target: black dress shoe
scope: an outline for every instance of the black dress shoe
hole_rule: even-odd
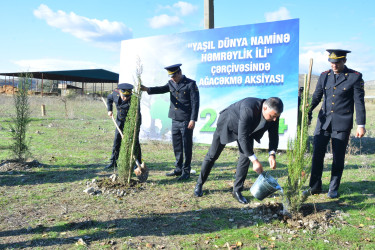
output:
[[[166,176],[170,176],[168,177],[175,176],[181,176],[182,174],[182,172],[177,172],[173,171],[169,173],[166,173]]]
[[[302,196],[304,196],[306,198],[311,195],[314,195],[322,193],[322,190],[313,189],[309,188],[309,189],[302,192]]]
[[[333,198],[338,198],[339,196],[338,192],[333,190],[329,190],[327,196],[329,197],[327,198],[335,199]]]
[[[199,197],[203,196],[202,184],[196,184],[194,191],[194,195],[197,197]]]
[[[238,192],[233,192],[232,194],[235,199],[240,203],[242,204],[246,204],[249,202],[246,200],[247,199],[243,197],[240,191],[236,191]]]
[[[183,174],[176,180],[180,181],[187,180],[190,178],[190,175],[188,174]]]
[[[103,169],[108,170],[109,170],[114,168],[118,166],[117,165],[116,162],[112,162]]]

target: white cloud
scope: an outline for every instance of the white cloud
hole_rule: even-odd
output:
[[[165,27],[178,25],[183,23],[181,19],[179,17],[175,16],[171,16],[164,14],[163,15],[152,17],[154,18],[149,19],[149,21],[150,27],[156,29]]]
[[[198,8],[197,6],[187,2],[180,1],[172,5],[158,6],[158,10],[156,11],[162,11],[167,10],[172,13],[173,13],[173,15],[161,14],[163,15],[155,16],[153,17],[148,20],[149,22],[150,27],[156,29],[170,26],[174,26],[178,25],[183,24],[183,22],[180,18],[179,16],[186,16],[195,13]]]
[[[274,12],[266,12],[265,15],[266,21],[269,22],[283,20],[291,19],[291,17],[289,11],[284,7],[280,7],[279,10],[278,10]]]
[[[167,10],[176,15],[186,16],[194,13],[198,10],[198,6],[192,4],[187,2],[180,1],[176,3],[175,3],[172,5],[163,5],[165,6],[159,5],[157,11],[162,11]]]
[[[184,16],[192,14],[198,9],[198,7],[189,3],[180,1],[174,4],[173,5],[174,9],[177,9],[182,16]]]
[[[29,60],[20,60],[12,62],[19,67],[19,71],[27,71],[31,72],[36,71],[46,71],[63,70],[86,69],[96,69],[100,68],[112,71],[114,67],[112,65],[108,65],[100,64],[88,61],[61,60],[61,59],[34,59]]]
[[[119,42],[122,40],[132,38],[132,30],[124,24],[120,22],[111,22],[105,19],[104,20],[90,19],[86,17],[80,16],[72,12],[69,13],[59,10],[56,12],[52,11],[48,6],[42,4],[34,11],[34,15],[38,18],[46,21],[48,25],[60,29],[64,32],[69,33],[76,37],[85,41],[101,43],[110,43]]]

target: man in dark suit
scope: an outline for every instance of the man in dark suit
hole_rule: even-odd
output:
[[[221,111],[213,137],[211,146],[203,161],[200,174],[193,194],[198,197],[203,195],[202,186],[206,181],[211,170],[215,162],[218,158],[223,150],[226,144],[237,140],[240,155],[238,162],[236,172],[236,177],[233,188],[233,195],[236,200],[243,204],[249,203],[241,194],[251,160],[253,164],[253,170],[259,174],[263,172],[263,167],[255,155],[253,149],[254,139],[259,143],[264,133],[268,130],[269,138],[269,162],[272,169],[276,169],[276,155],[279,139],[278,131],[279,125],[279,117],[283,110],[283,104],[280,98],[274,97],[266,99],[250,98],[246,98],[233,104]]]
[[[305,196],[312,194],[318,194],[322,192],[322,175],[324,158],[328,142],[332,140],[332,146],[333,158],[330,183],[328,194],[328,198],[336,198],[339,196],[338,191],[344,167],[345,153],[353,123],[354,105],[356,112],[356,121],[358,125],[356,133],[356,137],[363,137],[366,131],[365,128],[366,117],[364,99],[364,82],[362,78],[362,74],[346,67],[346,55],[351,51],[328,49],[329,55],[328,61],[331,63],[331,70],[326,71],[321,74],[317,83],[313,96],[309,113],[309,119],[311,120],[313,110],[320,102],[323,95],[324,97],[322,105],[318,115],[317,125],[314,134],[312,167],[309,185],[310,189],[304,192]]]
[[[127,115],[130,107],[133,85],[126,83],[120,83],[116,89],[114,89],[112,93],[107,96],[107,104],[108,116],[113,117],[113,104],[114,102],[117,110],[116,123],[122,133]],[[121,135],[117,128],[115,131],[114,144],[113,142],[112,154],[110,160],[110,164],[105,167],[105,169],[109,169],[117,167],[117,161],[119,157],[120,148],[122,139]],[[136,143],[137,158],[139,162],[142,162],[141,157],[141,149],[140,144],[138,139]]]
[[[176,158],[174,171],[165,175],[169,176],[179,176],[178,181],[190,179],[193,139],[193,131],[195,127],[195,123],[197,120],[199,108],[199,91],[195,81],[186,77],[182,72],[180,68],[181,64],[177,64],[166,67],[165,68],[171,78],[164,86],[154,87],[146,87],[142,85],[141,89],[149,94],[161,94],[170,92],[170,105],[168,117],[172,119],[172,138],[174,153]],[[185,157],[185,163],[184,160],[184,155]]]

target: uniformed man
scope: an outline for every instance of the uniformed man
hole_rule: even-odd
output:
[[[313,110],[320,102],[322,97],[324,96],[323,102],[320,110],[318,116],[316,128],[314,134],[312,167],[309,185],[310,189],[304,192],[304,195],[314,194],[318,194],[322,192],[322,175],[324,158],[328,142],[332,141],[333,162],[332,163],[331,176],[328,194],[328,198],[336,198],[339,196],[338,191],[344,167],[345,154],[351,130],[353,126],[353,114],[355,105],[357,128],[356,137],[362,138],[366,132],[365,127],[366,117],[364,99],[364,82],[362,78],[362,74],[346,67],[346,55],[351,51],[336,49],[328,49],[328,60],[331,64],[331,70],[326,71],[321,74],[317,83],[313,96],[309,113],[309,119],[311,120]]]
[[[235,103],[220,112],[216,130],[214,133],[211,146],[203,161],[200,174],[193,194],[198,197],[203,195],[202,186],[206,181],[211,170],[216,160],[218,159],[226,144],[237,140],[239,151],[239,158],[236,171],[236,177],[233,188],[233,197],[239,202],[243,204],[249,203],[242,195],[243,186],[247,175],[249,166],[251,161],[253,165],[253,170],[259,174],[263,172],[263,167],[255,155],[253,149],[254,139],[259,143],[264,133],[268,130],[269,140],[269,161],[271,169],[276,169],[276,155],[279,139],[278,131],[279,125],[279,117],[283,110],[283,104],[280,98],[274,97],[266,99],[268,100],[249,97]]]
[[[172,135],[173,147],[176,160],[175,163],[175,169],[170,173],[165,174],[168,176],[180,176],[177,180],[186,180],[190,178],[191,162],[192,158],[193,132],[198,115],[199,107],[199,91],[195,81],[186,77],[182,72],[180,67],[181,63],[165,67],[171,79],[164,86],[154,87],[147,87],[142,85],[142,90],[147,92],[149,94],[161,94],[169,92],[170,94],[170,105],[168,117],[172,119]]]
[[[130,106],[131,102],[131,98],[133,86],[132,84],[124,83],[120,83],[116,89],[114,89],[112,93],[107,96],[107,104],[108,116],[113,117],[113,104],[114,102],[117,110],[116,122],[122,133],[126,119]],[[110,159],[110,164],[104,168],[109,169],[117,167],[117,162],[119,155],[120,148],[122,139],[121,135],[116,128],[111,158]],[[135,145],[137,154],[137,158],[139,162],[142,162],[141,157],[141,149],[138,138]]]

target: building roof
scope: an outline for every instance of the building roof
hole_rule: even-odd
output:
[[[32,78],[41,79],[56,80],[78,82],[101,83],[118,83],[119,79],[119,74],[109,71],[101,69],[85,69],[83,70],[76,70],[54,71],[49,71],[27,72],[4,73],[0,73],[0,75],[21,77],[27,74],[32,74]]]

